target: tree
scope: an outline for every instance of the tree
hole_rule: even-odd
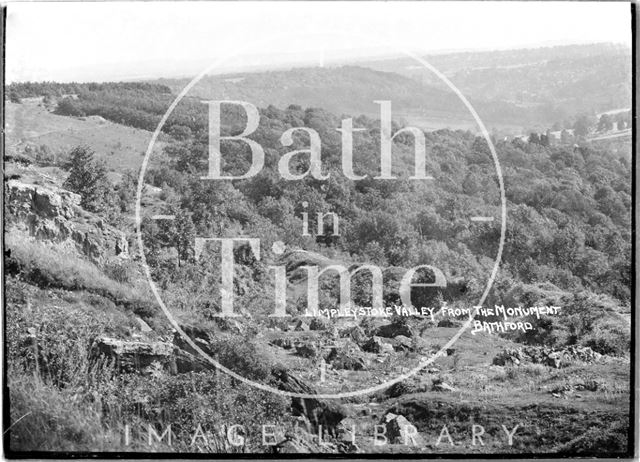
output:
[[[104,162],[99,162],[94,159],[94,151],[85,146],[80,146],[73,149],[70,154],[70,158],[67,167],[70,171],[69,175],[63,185],[64,188],[76,193],[80,195],[82,207],[90,211],[100,211],[104,209],[108,202],[108,195],[109,185],[106,166]]]
[[[176,124],[171,127],[168,132],[170,136],[174,138],[179,141],[183,141],[187,140],[192,137],[192,130],[188,126],[180,125]]]
[[[540,134],[540,145],[547,147],[550,145],[550,135],[546,134]]]
[[[14,90],[10,90],[8,95],[9,97],[10,102],[19,104],[21,103],[21,99],[18,93]]]
[[[564,128],[561,132],[560,136],[560,140],[562,144],[568,144],[572,142],[572,135],[565,129]]]
[[[584,136],[588,135],[594,125],[592,120],[590,116],[584,115],[580,115],[582,116],[578,117],[574,124],[574,136]]]
[[[604,132],[609,131],[613,129],[613,121],[609,115],[607,114],[602,114],[600,117],[597,128],[598,133],[599,132]]]

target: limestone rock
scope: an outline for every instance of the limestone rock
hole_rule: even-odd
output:
[[[94,342],[92,346],[92,355],[94,358],[103,357],[114,360],[117,368],[126,372],[142,371],[156,363],[169,370],[173,368],[173,359],[174,347],[171,343],[159,342],[128,341],[108,337],[99,337]]]
[[[94,261],[101,262],[107,258],[116,255],[124,258],[128,257],[128,243],[125,234],[121,231],[105,224],[103,220],[85,211],[80,208],[80,196],[76,194],[54,186],[45,186],[27,183],[16,180],[9,180],[5,186],[7,211],[12,215],[12,222],[28,231],[30,235],[40,240],[59,242],[71,241],[75,243],[78,250]]]

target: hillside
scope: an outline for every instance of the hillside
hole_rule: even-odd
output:
[[[74,147],[85,144],[90,145],[97,155],[106,162],[110,170],[118,174],[139,169],[151,138],[151,132],[115,123],[99,116],[77,117],[67,117],[56,114],[46,107],[41,98],[25,99],[21,104],[9,102],[5,102],[5,138],[7,154],[25,152],[35,159],[52,164],[63,161],[64,156]],[[156,146],[156,151],[161,152],[163,143],[161,140]]]
[[[377,451],[420,454],[465,453],[620,455],[627,453],[630,391],[631,163],[627,153],[614,154],[606,145],[543,144],[516,139],[496,142],[506,188],[508,227],[500,270],[486,305],[561,306],[558,316],[519,316],[536,327],[528,332],[464,333],[452,348],[442,349],[468,318],[462,315],[331,318],[307,315],[307,266],[375,264],[384,269],[384,305],[400,304],[398,282],[408,268],[426,263],[443,271],[448,287],[410,291],[415,306],[458,309],[474,307],[484,289],[497,251],[499,232],[499,190],[486,142],[471,132],[444,130],[424,134],[432,183],[408,180],[413,168],[412,138],[399,136],[393,146],[395,181],[372,180],[379,170],[379,120],[359,116],[360,133],[354,145],[354,170],[370,178],[349,182],[342,173],[338,115],[329,110],[284,104],[260,109],[260,128],[251,136],[265,147],[266,161],[261,173],[245,181],[202,182],[208,155],[203,108],[187,101],[167,127],[163,145],[144,176],[149,186],[142,204],[144,253],[155,283],[179,326],[200,349],[237,374],[276,389],[309,394],[348,392],[385,383],[428,359],[433,362],[413,377],[373,393],[342,399],[288,397],[256,389],[216,370],[171,326],[150,292],[132,227],[134,182],[121,181],[115,189],[106,185],[96,164],[105,159],[110,172],[136,167],[149,132],[91,117],[108,117],[137,126],[153,125],[170,95],[159,88],[129,88],[112,84],[80,88],[78,99],[60,99],[61,106],[76,116],[53,114],[27,101],[7,107],[21,130],[11,129],[14,151],[7,160],[5,266],[7,270],[7,355],[12,425],[6,437],[13,450],[78,451],[149,451],[145,438],[150,424],[161,434],[171,423],[174,443],[158,442],[151,449],[162,452],[371,453]],[[240,318],[220,319],[221,270],[215,248],[196,258],[195,236],[249,236],[261,239],[262,259],[257,259],[246,245],[235,251],[234,303]],[[277,164],[290,149],[304,149],[308,139],[297,136],[287,148],[278,141],[283,131],[295,127],[312,127],[322,140],[322,168],[331,178],[283,181]],[[303,236],[303,214],[332,211],[340,217],[341,235]],[[402,432],[389,431],[389,444],[380,449],[373,440],[374,424],[400,425],[406,421],[417,427],[419,444],[405,445]],[[272,319],[274,284],[270,264],[286,268],[287,319]],[[319,306],[334,310],[341,302],[338,277],[325,277],[319,289]],[[352,296],[356,307],[372,306],[371,278],[354,276]],[[227,148],[224,172],[246,172],[250,159],[244,150]],[[238,448],[225,441],[219,425],[245,424],[247,440]],[[260,425],[281,422],[274,446],[260,445]],[[39,157],[24,144],[53,144],[62,154],[53,159]],[[474,445],[470,433],[474,422],[487,427],[486,446]],[[211,430],[210,438],[189,444],[198,423]],[[501,425],[520,426],[514,445],[507,444]],[[76,182],[68,180],[78,173],[96,176],[89,189]],[[310,165],[301,155],[289,167],[301,175]],[[435,444],[445,422],[454,443]],[[226,129],[244,123],[237,111],[224,120]],[[333,81],[313,80],[314,70],[300,85],[334,85]],[[89,149],[68,153],[80,136]],[[269,251],[279,239],[287,246],[281,255]],[[434,280],[434,270],[418,273],[422,283]],[[370,89],[365,87],[356,104],[364,104]],[[480,215],[494,220],[477,223],[469,218]],[[173,220],[152,220],[155,214],[174,216]],[[125,424],[134,431],[126,445]],[[355,440],[348,434],[352,424],[358,428]],[[366,73],[379,80],[388,74]],[[323,428],[323,446],[316,435]]]

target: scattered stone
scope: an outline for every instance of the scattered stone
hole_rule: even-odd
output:
[[[493,364],[500,366],[517,366],[525,362],[544,365],[555,368],[564,367],[573,363],[578,362],[592,363],[601,359],[602,355],[594,351],[589,347],[582,347],[574,345],[565,348],[557,350],[547,347],[529,346],[518,348],[507,348],[494,357]]]

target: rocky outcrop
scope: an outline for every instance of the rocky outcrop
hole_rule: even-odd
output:
[[[128,242],[124,233],[104,223],[102,219],[83,210],[80,206],[80,196],[76,194],[54,186],[45,186],[22,182],[18,180],[9,180],[5,186],[6,210],[11,216],[9,222],[24,228],[36,239],[55,242],[72,241],[78,250],[95,262],[102,262],[111,256],[128,257]]]

